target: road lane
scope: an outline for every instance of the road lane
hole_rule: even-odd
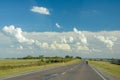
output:
[[[3,80],[107,80],[104,78],[102,78],[103,76],[102,77],[93,69],[87,64],[83,61],[83,62],[70,65],[59,67],[51,69],[41,71],[35,72],[28,74],[18,76],[4,79],[0,79]]]
[[[80,64],[78,65],[80,66],[77,66],[73,69],[71,70],[70,68],[70,70],[65,73],[67,74],[57,76],[53,78],[47,80],[103,80],[106,78],[103,79],[100,75],[99,77],[98,73],[95,72],[89,65],[84,62]]]

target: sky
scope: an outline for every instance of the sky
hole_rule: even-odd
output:
[[[120,32],[120,0],[71,0],[67,1],[63,0],[21,0],[10,0],[12,1],[6,0],[0,0],[0,58],[13,57],[19,57],[29,55],[38,56],[36,55],[57,56],[63,56],[68,55],[85,57],[94,58],[106,58],[104,57],[111,58],[120,58],[120,52],[119,54],[120,44],[120,36],[119,38]]]

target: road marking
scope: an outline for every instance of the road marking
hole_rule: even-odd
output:
[[[50,74],[45,77],[46,78],[42,80],[48,80],[52,78],[56,77],[60,74],[54,73],[56,74]]]
[[[53,74],[48,77],[54,77],[58,75],[57,73]]]
[[[67,72],[63,72],[62,75],[63,75]]]
[[[96,69],[91,66],[90,67],[100,76],[103,80],[108,80],[106,79],[105,79],[103,75],[101,75],[101,73],[96,70]]]

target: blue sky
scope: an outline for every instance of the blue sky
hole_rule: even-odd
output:
[[[12,1],[6,0],[1,0],[0,3],[0,28],[1,30],[3,26],[7,25],[11,25],[11,24],[22,28],[24,30],[22,31],[37,32],[52,32],[50,31],[59,32],[68,31],[72,31],[73,27],[75,27],[79,29],[79,30],[94,31],[101,31],[106,30],[104,31],[120,30],[120,0],[68,0],[70,1],[64,0],[24,0],[10,0]],[[46,15],[33,12],[31,10],[33,6],[44,7],[48,9],[50,13],[50,15]],[[61,27],[60,29],[56,28],[55,24],[58,22]]]
[[[63,56],[68,55],[85,57],[90,58],[120,58],[120,52],[119,54],[120,46],[120,0],[0,0],[0,58],[13,57],[18,57],[30,55],[36,56],[40,55],[53,56]]]

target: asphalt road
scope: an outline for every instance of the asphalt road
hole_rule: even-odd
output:
[[[38,71],[30,73],[20,75],[12,77],[1,79],[2,80],[108,80],[104,78],[98,71],[87,64],[86,63],[84,60],[83,62],[79,63],[66,66],[59,67],[51,69],[44,70],[42,71]]]

